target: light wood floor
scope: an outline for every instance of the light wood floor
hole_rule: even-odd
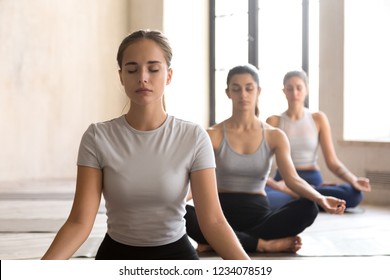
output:
[[[75,183],[71,179],[62,181],[18,183],[8,184],[0,184],[0,259],[5,260],[39,259],[47,249],[55,234],[66,219],[71,207]],[[390,206],[363,205],[350,213],[339,216],[330,215],[325,213],[320,213],[314,224],[302,233],[303,247],[297,254],[258,254],[251,256],[256,259],[297,259],[335,257],[364,257],[381,256],[390,257]],[[87,259],[92,259],[105,233],[105,213],[103,203],[88,241],[75,253],[74,258]],[[202,254],[201,259],[219,259],[213,254]]]

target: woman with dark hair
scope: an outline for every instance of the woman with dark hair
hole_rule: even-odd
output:
[[[259,96],[261,91],[257,69],[251,65],[233,67],[228,73],[226,95],[232,102],[232,116],[208,129],[216,159],[217,184],[220,202],[225,216],[235,232],[244,248],[248,252],[296,252],[302,247],[302,239],[297,235],[313,223],[318,213],[317,203],[329,213],[342,214],[345,208],[345,202],[340,199],[321,195],[302,179],[297,174],[291,160],[288,140],[284,132],[259,120],[257,105]],[[265,186],[270,172],[272,160],[274,154],[282,176],[292,190],[302,197],[287,204],[283,207],[274,211],[270,209],[265,190]],[[187,212],[186,217],[188,235],[198,243],[198,252],[215,249],[204,237],[197,222],[197,213],[191,205],[187,205]]]

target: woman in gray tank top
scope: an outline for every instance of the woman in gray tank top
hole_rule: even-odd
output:
[[[332,197],[325,197],[316,191],[302,179],[297,174],[291,160],[288,140],[284,132],[259,120],[257,105],[260,90],[258,72],[254,66],[250,65],[236,66],[230,70],[227,79],[226,95],[232,102],[233,113],[231,117],[208,129],[216,158],[217,183],[220,202],[225,216],[237,235],[246,252],[296,252],[302,247],[302,242],[298,234],[313,223],[318,213],[317,203],[329,213],[342,214],[345,208],[345,201]],[[274,155],[284,179],[293,191],[299,194],[302,198],[294,201],[274,211],[270,209],[265,190],[265,186],[270,170],[272,159]],[[198,244],[198,252],[210,250],[211,247],[200,231],[195,211],[191,205],[187,205],[187,213],[185,217],[187,222],[187,232]]]

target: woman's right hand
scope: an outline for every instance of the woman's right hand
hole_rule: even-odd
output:
[[[344,200],[329,196],[323,196],[321,200],[317,203],[328,213],[333,214],[343,214],[345,210],[346,206],[346,201]]]

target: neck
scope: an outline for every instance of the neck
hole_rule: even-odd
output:
[[[244,129],[244,130],[253,128],[255,126],[259,123],[259,119],[252,113],[233,113],[233,115],[228,119],[228,123],[230,124],[232,128],[240,129]]]
[[[125,117],[127,121],[134,129],[142,131],[148,131],[156,129],[162,125],[166,119],[167,115],[163,108],[159,107],[160,108],[150,108],[131,106],[129,110]]]
[[[304,110],[305,108],[303,104],[302,105],[290,106],[289,107],[286,112],[287,116],[292,119],[296,120],[302,118],[304,114]]]

